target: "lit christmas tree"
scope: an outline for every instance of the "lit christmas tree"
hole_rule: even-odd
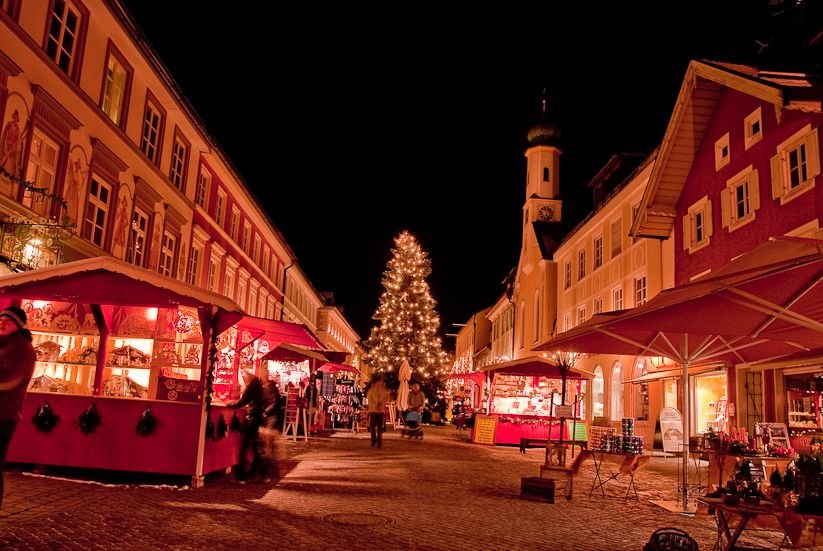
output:
[[[431,263],[427,253],[423,251],[413,236],[405,230],[394,240],[395,244],[382,281],[384,287],[379,306],[372,318],[378,322],[364,344],[365,352],[364,361],[377,373],[383,373],[388,388],[398,388],[398,371],[404,359],[409,361],[412,372],[412,381],[420,382],[427,394],[440,386],[439,379],[448,369],[448,354],[443,351],[441,338],[437,335],[441,321],[435,310],[436,301],[431,296],[426,278],[431,274]]]

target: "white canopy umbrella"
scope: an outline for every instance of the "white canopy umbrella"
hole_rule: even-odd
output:
[[[396,409],[401,412],[408,409],[409,385],[409,381],[411,377],[411,371],[410,366],[407,360],[404,360],[399,370],[398,375],[400,384],[398,388],[396,404]]]

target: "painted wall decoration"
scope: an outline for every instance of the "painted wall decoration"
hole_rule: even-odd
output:
[[[3,122],[2,131],[0,135],[0,173],[15,178],[21,178],[23,174],[23,168],[22,164],[24,147],[28,135],[30,122],[29,117],[30,110],[20,94],[9,94],[5,111],[9,117]],[[13,183],[6,178],[0,178],[0,193],[10,197],[16,197],[18,189]]]
[[[66,207],[65,212],[61,213],[62,222],[67,225],[76,224],[79,229],[81,217],[81,211],[83,203],[81,199],[86,193],[89,171],[88,155],[82,147],[78,145],[72,148],[69,157],[65,187],[63,195],[66,201]]]
[[[131,190],[125,185],[121,185],[118,197],[117,208],[113,228],[113,235],[111,252],[113,256],[123,259],[125,255],[131,216],[132,208]]]

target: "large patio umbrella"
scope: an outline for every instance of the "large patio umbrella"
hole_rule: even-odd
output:
[[[398,372],[399,384],[396,403],[396,409],[401,412],[408,409],[409,383],[411,376],[411,371],[410,366],[407,360],[404,360]]]
[[[634,309],[597,315],[587,322],[538,346],[537,350],[664,356],[681,365],[681,384],[684,400],[683,462],[687,465],[690,416],[688,393],[689,366],[721,360],[736,364],[773,359],[823,347],[823,309],[823,241],[799,238],[774,237],[717,270],[688,284],[665,291]],[[683,468],[683,509],[688,509],[688,469]]]

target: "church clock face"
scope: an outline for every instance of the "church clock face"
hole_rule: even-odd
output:
[[[538,216],[541,221],[554,221],[554,210],[551,206],[545,205],[538,208]]]

